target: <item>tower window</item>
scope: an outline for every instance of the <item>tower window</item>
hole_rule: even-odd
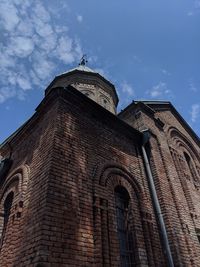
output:
[[[106,99],[102,99],[102,101],[103,107],[107,108],[107,105],[108,103]]]
[[[82,93],[86,96],[92,99],[96,98],[95,97],[94,93],[89,90],[81,90]]]
[[[108,109],[109,105],[109,101],[107,99],[103,98],[102,97],[101,102],[102,106],[107,109]]]
[[[133,240],[131,231],[129,229],[128,209],[129,203],[129,195],[125,188],[124,188],[120,186],[115,188],[115,194],[116,212],[117,226],[117,230],[119,242],[120,252],[120,266],[123,267],[131,267],[135,266],[134,263],[133,244]]]

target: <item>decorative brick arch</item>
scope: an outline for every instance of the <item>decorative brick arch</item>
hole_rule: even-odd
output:
[[[173,142],[174,145],[174,149],[178,151],[174,153],[179,153],[181,159],[179,160],[183,161],[186,160],[184,154],[187,154],[189,157],[191,162],[192,170],[193,168],[192,175],[193,179],[196,184],[196,186],[198,185],[200,181],[200,177],[198,177],[200,174],[198,171],[199,169],[200,171],[199,161],[200,163],[200,158],[198,152],[188,139],[186,136],[185,136],[179,131],[174,127],[170,127],[168,131],[170,138]],[[175,159],[175,163],[176,165],[176,161]]]
[[[19,225],[19,220],[21,217],[23,206],[24,195],[26,192],[27,185],[29,173],[29,168],[27,165],[23,165],[13,170],[6,179],[3,184],[0,191],[0,215],[1,213],[0,220],[0,238],[1,242],[0,246],[2,246],[3,242],[4,236],[6,237],[7,233],[10,235],[12,231],[15,231],[15,234],[17,234]],[[4,225],[5,227],[4,214],[4,204],[7,198],[7,196],[11,193],[13,193],[13,199],[11,208],[11,212],[9,217],[8,224],[5,231]],[[13,247],[16,240],[9,240],[9,242],[13,243]],[[14,223],[16,219],[17,217],[17,222],[16,224]],[[13,229],[9,229],[11,224]]]
[[[21,165],[21,166],[13,170],[6,179],[3,185],[2,186],[0,193],[0,201],[1,201],[5,198],[4,196],[9,188],[13,185],[17,183],[17,187],[15,190],[15,192],[19,192],[23,198],[23,196],[27,187],[28,178],[30,171],[29,166],[27,165]]]
[[[115,189],[118,186],[122,187],[128,192],[130,199],[130,204],[128,213],[129,215],[132,234],[134,235],[135,248],[135,257],[137,258],[137,262],[148,261],[154,262],[153,256],[150,251],[152,251],[154,246],[151,242],[151,234],[149,230],[152,226],[152,215],[148,205],[142,188],[138,180],[123,166],[115,162],[109,162],[99,167],[95,173],[94,178],[94,207],[95,243],[96,250],[101,257],[96,257],[96,263],[102,266],[118,266],[119,262],[119,243],[117,235],[117,231],[115,203]],[[138,252],[142,251],[143,256]],[[111,237],[112,242],[109,241]],[[137,231],[136,229],[141,229]]]
[[[185,148],[190,154],[193,159],[193,161],[196,157],[199,161],[200,159],[197,151],[191,143],[189,139],[178,130],[177,128],[173,127],[169,127],[167,133],[168,131],[168,135],[169,139],[172,139],[174,143],[177,148],[181,146],[185,147]]]
[[[109,178],[111,174],[114,175],[118,175],[120,176],[130,184],[129,187],[132,186],[134,189],[139,199],[140,197],[141,201],[144,200],[144,193],[139,183],[135,177],[123,166],[122,165],[115,162],[109,162],[99,167],[96,172],[95,176],[94,180],[95,179],[94,183],[102,186],[107,187],[109,182]]]
[[[185,136],[179,131],[174,127],[169,127],[168,131],[168,135],[172,143],[170,147],[170,151],[178,176],[188,207],[189,210],[192,214],[195,210],[192,195],[190,187],[191,181],[197,188],[199,187],[199,183],[197,175],[196,162],[198,162],[198,153],[186,136]],[[187,168],[187,162],[185,157],[185,153],[188,155],[191,161],[193,167],[193,171],[189,170],[189,165]]]

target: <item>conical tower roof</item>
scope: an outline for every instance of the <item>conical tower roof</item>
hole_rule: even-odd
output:
[[[80,65],[56,76],[54,79],[46,89],[45,92],[46,96],[51,90],[56,87],[66,87],[69,85],[71,85],[84,94],[105,108],[114,113],[116,113],[116,109],[118,102],[118,97],[114,85],[108,80],[99,73],[85,65],[86,62],[78,64]]]

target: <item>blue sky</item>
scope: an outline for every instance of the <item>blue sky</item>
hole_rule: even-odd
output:
[[[170,101],[200,137],[200,0],[116,0],[103,1],[87,0],[82,1],[70,0],[0,0],[0,112],[1,119],[0,128],[0,143],[14,131],[33,114],[34,110],[43,97],[45,88],[56,75],[76,66],[84,52],[88,55],[89,62],[88,66],[100,72],[115,85],[120,98],[119,111],[127,105],[134,99],[159,100],[165,100]]]

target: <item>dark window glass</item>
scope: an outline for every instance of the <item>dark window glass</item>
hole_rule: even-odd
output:
[[[200,229],[197,229],[196,227],[196,234],[200,245]]]
[[[3,239],[5,235],[6,230],[10,215],[11,211],[11,209],[13,201],[14,193],[12,192],[10,192],[6,198],[4,204],[4,217],[3,228],[1,241],[3,241]]]
[[[129,229],[128,209],[129,203],[129,196],[127,191],[122,187],[116,187],[115,192],[116,209],[117,223],[117,228],[118,236],[119,240],[120,252],[121,267],[131,267],[135,266],[134,262],[133,243],[133,236]]]
[[[188,166],[191,177],[196,181],[197,179],[196,178],[196,174],[192,163],[190,158],[188,154],[184,152],[185,160],[186,158],[187,166]]]

